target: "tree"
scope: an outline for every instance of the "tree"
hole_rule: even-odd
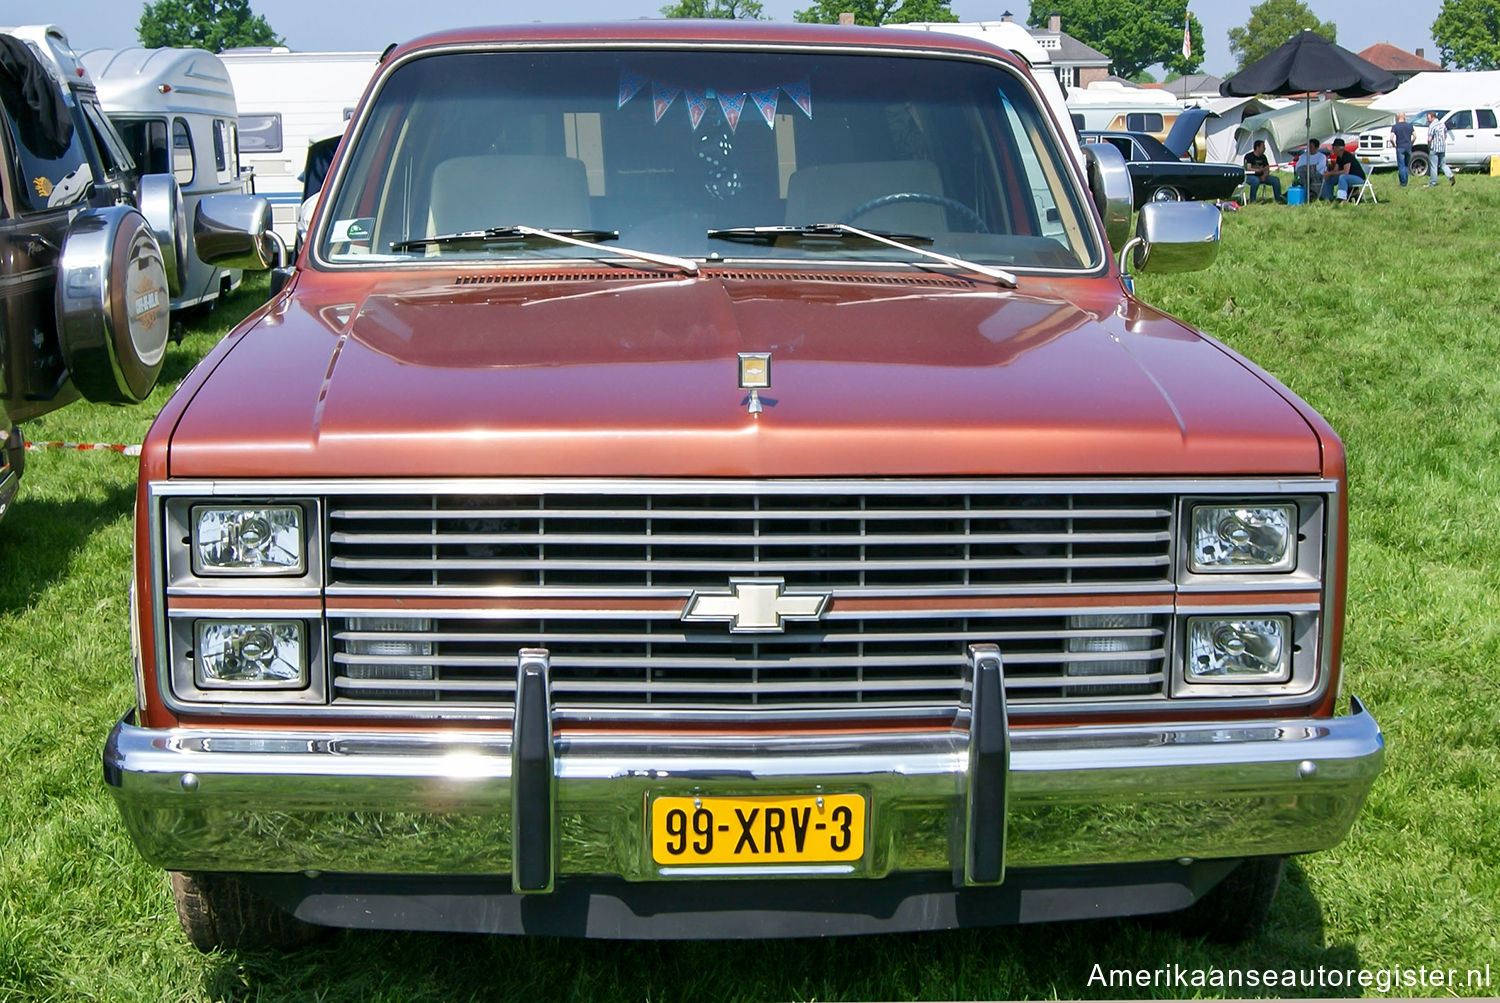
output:
[[[1029,24],[1042,28],[1050,14],[1060,15],[1063,31],[1107,55],[1116,74],[1128,79],[1158,62],[1181,72],[1195,72],[1202,65],[1203,49],[1201,24],[1192,19],[1192,56],[1184,61],[1181,52],[1184,18],[1188,16],[1188,0],[1051,0],[1030,6]]]
[[[195,47],[217,52],[236,47],[280,45],[284,43],[262,16],[253,14],[247,0],[156,0],[144,6],[137,28],[139,41],[143,47]]]
[[[1438,47],[1442,65],[1461,70],[1500,70],[1500,5],[1493,0],[1444,0],[1440,13],[1431,27],[1432,36]]]
[[[816,0],[814,6],[795,12],[795,21],[806,23],[837,23],[841,13],[854,13],[856,25],[878,26],[889,23],[935,22],[956,22],[959,18],[949,9],[951,0]]]
[[[1228,32],[1229,45],[1241,69],[1283,44],[1302,30],[1311,30],[1331,41],[1336,41],[1336,25],[1332,22],[1320,22],[1302,0],[1266,0],[1252,8],[1245,26],[1232,28]]]
[[[697,18],[764,20],[762,3],[757,0],[679,0],[677,2],[661,8],[661,13],[668,18]]]

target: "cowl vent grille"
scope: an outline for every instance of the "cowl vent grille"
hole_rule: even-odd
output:
[[[771,271],[736,270],[732,271],[705,270],[701,275],[729,282],[794,282],[965,289],[974,288],[974,284],[965,280],[939,276],[909,275],[851,272]],[[590,269],[558,271],[518,271],[468,274],[455,277],[455,286],[545,284],[591,282],[640,282],[658,280],[681,280],[684,276],[672,270],[652,271],[625,269]]]

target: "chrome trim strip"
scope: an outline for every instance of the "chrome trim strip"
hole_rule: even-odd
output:
[[[139,728],[127,718],[115,726],[105,750],[105,773],[132,837],[149,862],[172,869],[287,872],[306,869],[390,873],[465,874],[510,873],[511,746],[508,732],[380,732]],[[1327,848],[1343,838],[1383,763],[1383,738],[1372,718],[1356,698],[1345,718],[1011,729],[1007,864],[1022,867],[1294,853]],[[804,794],[832,789],[864,791],[871,803],[870,851],[860,871],[876,878],[897,871],[962,872],[961,810],[968,785],[969,749],[965,730],[936,728],[925,732],[846,735],[561,734],[556,740],[556,829],[560,839],[557,874],[615,874],[636,881],[661,877],[643,853],[648,795]]]
[[[889,496],[930,494],[936,486],[948,493],[978,493],[1002,491],[1008,494],[1236,494],[1332,493],[1338,482],[1316,478],[1040,479],[926,477],[895,479],[821,478],[772,479],[528,478],[378,478],[351,480],[324,478],[272,480],[177,479],[151,483],[153,496],[202,495],[206,497],[290,494],[319,495],[420,494],[649,494],[816,494],[836,487],[840,492]]]

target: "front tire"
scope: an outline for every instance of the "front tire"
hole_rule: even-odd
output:
[[[1150,199],[1153,202],[1177,202],[1183,200],[1183,196],[1180,190],[1173,186],[1168,185],[1156,188],[1151,194]]]
[[[1409,161],[1409,175],[1417,177],[1427,177],[1430,170],[1430,161],[1428,155],[1422,152],[1413,152]]]
[[[288,950],[307,944],[326,934],[327,929],[300,921],[249,889],[233,875],[201,872],[170,872],[171,888],[180,922],[190,942],[200,951],[270,948]]]
[[[1193,905],[1173,916],[1173,924],[1183,936],[1198,937],[1219,943],[1238,944],[1256,934],[1264,924],[1283,877],[1286,865],[1285,856],[1246,858],[1226,877]]]

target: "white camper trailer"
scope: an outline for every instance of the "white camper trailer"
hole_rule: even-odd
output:
[[[983,40],[1007,50],[1028,64],[1051,111],[1057,119],[1062,137],[1078,163],[1084,164],[1075,124],[1069,116],[1064,93],[1048,53],[1022,25],[1011,20],[971,22],[928,22],[894,23],[884,26],[896,29],[934,31]]]
[[[146,174],[169,173],[175,176],[182,195],[185,217],[191,221],[198,202],[205,196],[246,191],[236,150],[236,96],[225,68],[216,55],[205,50],[185,48],[91,49],[80,56],[95,82],[100,103],[139,166]],[[208,304],[240,285],[242,272],[204,263],[190,246],[182,268],[181,292],[170,303],[173,310]]]
[[[298,52],[277,48],[228,50],[220,55],[233,82],[239,109],[241,160],[252,172],[253,189],[272,203],[274,228],[290,248],[295,244],[297,211],[303,199],[302,174],[310,144],[343,132],[379,61],[379,52]]]

